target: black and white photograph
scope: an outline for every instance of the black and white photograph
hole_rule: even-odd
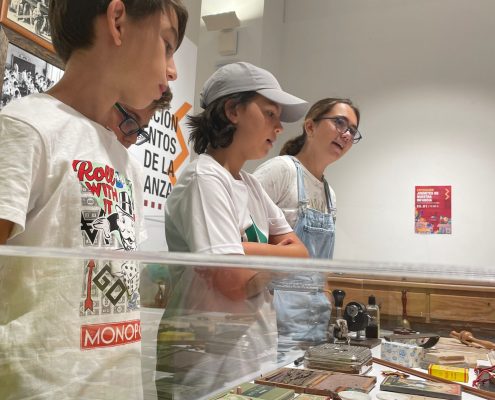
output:
[[[43,46],[51,50],[52,49],[50,28],[48,18],[48,0],[4,0],[2,6],[0,22],[5,25],[23,35]]]
[[[17,98],[26,96],[32,93],[39,93],[44,92],[58,82],[63,75],[64,71],[10,43],[9,42],[5,66],[0,110],[11,101]]]

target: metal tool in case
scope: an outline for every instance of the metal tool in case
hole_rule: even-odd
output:
[[[366,347],[347,345],[333,344],[328,343],[311,347],[306,351],[304,358],[304,367],[309,368],[319,369],[356,374],[363,374],[370,370],[372,366],[372,357],[371,350]]]

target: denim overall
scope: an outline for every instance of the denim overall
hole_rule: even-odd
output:
[[[277,316],[277,325],[279,337],[279,351],[284,351],[296,348],[300,345],[313,344],[326,341],[327,337],[327,331],[331,310],[331,305],[323,290],[325,286],[325,275],[321,273],[311,273],[299,272],[272,282],[274,293],[274,304]],[[318,258],[331,259],[333,255],[335,236],[334,212],[336,211],[332,206],[328,183],[323,177],[328,213],[309,208],[304,186],[304,173],[300,163],[296,158],[291,157],[295,164],[297,172],[298,196],[298,218],[293,230],[306,246],[312,258]]]

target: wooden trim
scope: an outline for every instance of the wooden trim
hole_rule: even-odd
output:
[[[431,294],[430,298],[431,318],[435,319],[450,320],[455,320],[460,318],[464,321],[477,322],[481,321],[495,323],[495,299],[468,296],[459,296],[447,294]]]
[[[55,52],[53,45],[48,41],[27,29],[13,21],[8,18],[8,8],[11,0],[3,0],[0,12],[0,23],[5,26],[25,37],[31,41],[43,47],[48,50],[52,53],[56,53]]]
[[[343,283],[363,288],[370,286],[378,286],[404,288],[414,288],[423,290],[426,289],[432,289],[456,291],[466,291],[490,293],[495,293],[495,286],[469,285],[465,285],[445,283],[415,282],[400,280],[393,280],[391,279],[387,280],[367,279],[335,277],[330,274],[327,279],[330,287],[335,287],[337,283]]]
[[[15,31],[4,26],[1,26],[0,28],[5,34],[8,40],[8,42],[22,49],[47,62],[59,68],[60,69],[65,70],[65,64],[56,54],[51,52],[26,38]]]
[[[378,304],[380,308],[380,313],[383,317],[387,315],[398,316],[402,316],[402,304],[401,299],[402,295],[401,291],[384,288],[378,289],[374,287],[358,288],[350,288],[346,286],[342,286],[338,288],[342,288],[346,293],[346,297],[347,301],[357,301],[367,305],[368,301],[368,296],[372,294],[375,295]],[[408,317],[413,317],[426,318],[427,308],[427,295],[423,292],[408,292],[407,295],[408,300],[407,311]]]

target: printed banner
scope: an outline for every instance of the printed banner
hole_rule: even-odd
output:
[[[145,243],[140,245],[140,250],[148,250],[153,251],[166,250],[164,209],[166,201],[185,166],[189,163],[190,151],[188,147],[189,131],[186,123],[188,114],[192,113],[192,107],[194,103],[196,72],[197,46],[185,36],[182,43],[174,58],[178,74],[178,80],[169,83],[174,97],[170,109],[156,113],[150,121],[147,129],[150,134],[150,141],[140,146],[131,146],[129,150],[137,158],[144,168],[144,216],[148,239]]]
[[[415,186],[415,233],[424,234],[452,234],[451,223],[451,199],[452,191],[451,186]]]
[[[132,152],[137,155],[145,170],[144,183],[144,197],[145,216],[163,216],[165,201],[177,180],[177,174],[189,160],[189,151],[187,143],[188,137],[185,131],[185,117],[192,106],[189,102],[185,101],[179,105],[173,102],[171,110],[156,112],[146,128],[150,135],[150,141],[141,146],[132,146]]]
[[[170,194],[179,174],[189,160],[188,140],[189,136],[186,121],[186,116],[192,109],[195,90],[197,47],[185,36],[182,44],[174,58],[178,74],[178,79],[170,83],[173,96],[170,110],[166,110],[156,113],[150,121],[147,129],[150,134],[151,141],[140,146],[131,146],[130,150],[137,158],[144,167],[145,172],[144,181],[144,197],[145,217],[163,217],[166,198]]]

